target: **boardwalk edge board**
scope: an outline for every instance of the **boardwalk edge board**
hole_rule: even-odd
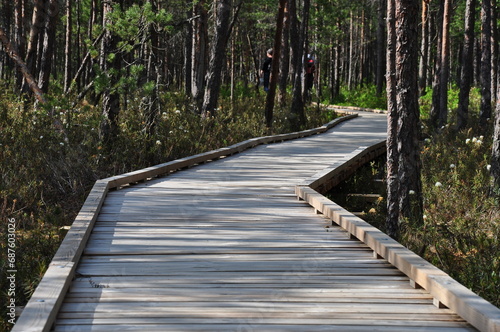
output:
[[[347,120],[357,117],[357,114],[347,111],[339,111],[339,113],[348,114],[335,119],[320,127],[293,133],[254,138],[223,148],[218,149],[124,174],[103,179],[96,181],[84,204],[60,246],[42,279],[11,331],[20,332],[50,331],[62,302],[71,282],[74,278],[75,269],[80,259],[103,203],[109,190],[134,183],[150,179],[201,163],[232,155],[262,144],[268,144],[310,136],[322,133]]]
[[[345,162],[339,162],[313,176],[296,187],[296,194],[298,198],[305,201],[313,207],[317,213],[321,213],[370,247],[376,256],[385,259],[409,277],[415,286],[424,288],[433,296],[435,305],[439,307],[447,307],[455,312],[480,331],[487,332],[500,332],[500,309],[482,298],[452,278],[443,271],[428,262],[382,232],[327,198],[321,194],[327,191],[344,179],[349,172],[369,160],[370,156],[380,155],[380,150],[386,146],[381,142],[367,148],[361,147],[344,158]]]

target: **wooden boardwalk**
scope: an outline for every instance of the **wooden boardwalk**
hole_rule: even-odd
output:
[[[384,140],[386,119],[379,114],[363,113],[360,117],[341,124],[326,133],[276,144],[262,145],[235,155],[173,173],[167,176],[125,187],[108,193],[76,269],[76,273],[57,313],[53,331],[434,331],[475,331],[474,327],[450,309],[434,306],[434,296],[424,289],[412,287],[409,278],[385,259],[375,256],[372,248],[352,236],[323,215],[317,214],[309,203],[297,199],[295,187],[363,146],[370,146]]]

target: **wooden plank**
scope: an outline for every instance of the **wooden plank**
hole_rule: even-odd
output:
[[[87,303],[83,304],[75,303],[64,303],[59,311],[63,313],[78,312],[99,312],[112,314],[117,311],[128,312],[132,315],[140,315],[154,310],[157,314],[190,313],[201,310],[207,313],[244,313],[259,312],[259,310],[272,310],[273,312],[292,313],[329,313],[333,312],[342,313],[356,312],[371,313],[405,313],[410,315],[422,313],[426,314],[438,312],[453,313],[453,311],[446,309],[438,309],[430,303],[426,304],[410,304],[403,306],[399,304],[383,304],[361,303],[352,304],[338,303],[322,303],[321,307],[311,303],[309,306],[299,302],[279,302],[278,306],[276,301],[268,300],[269,301],[256,302],[240,301],[234,302],[230,301],[226,302],[222,301],[218,302],[207,301],[199,302],[192,301],[184,302],[144,302],[140,301],[132,302],[102,303]]]
[[[11,330],[13,332],[29,332],[50,331],[50,330],[63,301],[63,296],[68,290],[70,283],[74,276],[75,266],[73,262],[53,262],[50,265],[39,285],[36,289],[22,313]]]
[[[58,250],[53,258],[53,261],[62,262],[66,261],[73,262],[78,262],[81,255],[92,230],[94,224],[97,219],[98,214],[101,210],[102,206],[109,188],[107,183],[103,181],[97,181],[93,187],[83,206],[65,237]]]
[[[159,325],[155,324],[147,325],[148,331],[179,331],[179,327],[184,331],[207,331],[207,329],[213,331],[236,331],[240,330],[271,331],[297,331],[301,332],[306,331],[310,331],[312,327],[309,325],[292,325],[288,324],[278,325],[268,325],[259,323],[254,321],[249,322],[245,321],[233,324],[185,324],[181,327],[177,324],[163,324]],[[365,332],[393,332],[422,332],[422,327],[400,326],[384,326],[362,325],[344,325],[329,324],[325,325],[318,325],[314,326],[314,331]],[[93,325],[89,326],[81,326],[80,331],[91,332],[97,332],[124,331],[125,326],[121,325]],[[463,328],[436,327],[431,330],[434,332],[447,332],[474,331],[474,330]],[[126,325],[126,331],[144,331],[144,325]],[[72,327],[61,326],[57,326],[54,331],[74,331]]]
[[[324,313],[296,313],[293,318],[321,320],[323,319],[347,319],[351,320],[351,324],[345,324],[350,325],[358,319],[365,320],[387,320],[411,321],[460,322],[464,322],[464,320],[453,314],[446,313],[436,313],[428,314],[410,315],[403,313],[373,313],[345,312],[338,313],[336,312],[328,312],[326,318]],[[201,320],[209,318],[217,321],[220,319],[235,319],[256,318],[256,313],[230,313],[218,315],[217,313],[211,313],[207,314],[202,311],[198,311],[194,313],[178,314],[170,314],[166,313],[161,316],[153,312],[145,313],[139,318],[146,319],[153,319],[162,318],[166,319],[187,318],[195,320]],[[132,318],[127,313],[115,312],[112,317],[107,313],[100,313],[77,312],[73,313],[61,313],[59,317],[62,319],[89,319],[93,318],[100,319],[119,319]],[[290,318],[288,313],[274,312],[271,319]]]

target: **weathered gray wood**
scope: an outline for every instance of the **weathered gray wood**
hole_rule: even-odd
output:
[[[55,321],[54,330],[102,331],[255,330],[301,331],[308,330],[359,330],[408,331],[426,329],[449,331],[468,331],[473,329],[450,309],[438,309],[433,304],[433,297],[425,290],[411,287],[409,279],[385,260],[374,258],[372,249],[365,243],[347,238],[348,231],[332,225],[330,219],[314,214],[307,203],[297,201],[293,194],[295,185],[334,167],[336,161],[349,159],[359,146],[373,146],[385,137],[385,118],[366,114],[352,123],[344,123],[333,131],[325,131],[345,119],[338,120],[317,129],[291,134],[253,139],[220,149],[107,179],[107,187],[119,189],[109,192],[95,219],[92,233],[76,268],[75,277]],[[323,188],[331,184],[329,180],[321,183]],[[374,155],[363,150],[362,155]],[[353,169],[360,160],[350,165]]]
[[[14,326],[11,331],[16,332],[50,331],[53,322],[62,304],[64,298],[59,295],[66,293],[74,276],[75,266],[74,262],[52,262],[39,285]]]
[[[353,215],[307,186],[296,186],[296,194],[326,216],[372,248],[377,254],[384,258],[408,276],[411,280],[430,292],[438,302],[453,310],[481,331],[500,331],[500,310],[455,281],[448,275],[401,245],[382,232]]]

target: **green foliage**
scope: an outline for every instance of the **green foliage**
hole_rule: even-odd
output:
[[[422,153],[423,169],[423,186],[425,201],[425,225],[419,229],[405,223],[404,243],[417,252],[422,253],[423,257],[444,270],[457,280],[494,304],[499,306],[500,272],[500,215],[498,201],[489,195],[490,176],[488,168],[491,149],[491,141],[486,139],[473,129],[456,134],[447,127],[441,134],[426,140]],[[489,133],[485,133],[485,137],[490,137]]]
[[[133,44],[135,42],[140,42],[141,38],[137,36],[142,36],[147,33],[150,26],[153,25],[159,30],[166,29],[172,20],[172,14],[163,9],[158,12],[154,11],[151,2],[147,2],[142,5],[135,4],[124,11],[118,6],[116,6],[110,16],[112,22],[108,27],[112,32],[119,36],[122,40],[121,47],[126,47],[127,43]],[[128,49],[129,52],[132,49]]]
[[[387,109],[387,100],[385,90],[381,95],[377,95],[375,85],[366,85],[355,90],[347,90],[345,86],[341,87],[340,94],[335,100],[329,100],[324,102],[338,105],[349,106],[354,106],[366,108],[379,109]]]
[[[459,97],[459,87],[454,85],[449,88],[448,93],[448,111],[449,109],[448,117],[449,123],[453,124],[456,118],[456,111],[458,107]],[[427,88],[424,94],[419,98],[421,120],[425,121],[429,119],[432,106],[432,96],[433,92],[432,88]],[[469,96],[469,112],[474,113],[478,111],[478,105],[480,105],[480,89],[476,87],[471,89]]]

